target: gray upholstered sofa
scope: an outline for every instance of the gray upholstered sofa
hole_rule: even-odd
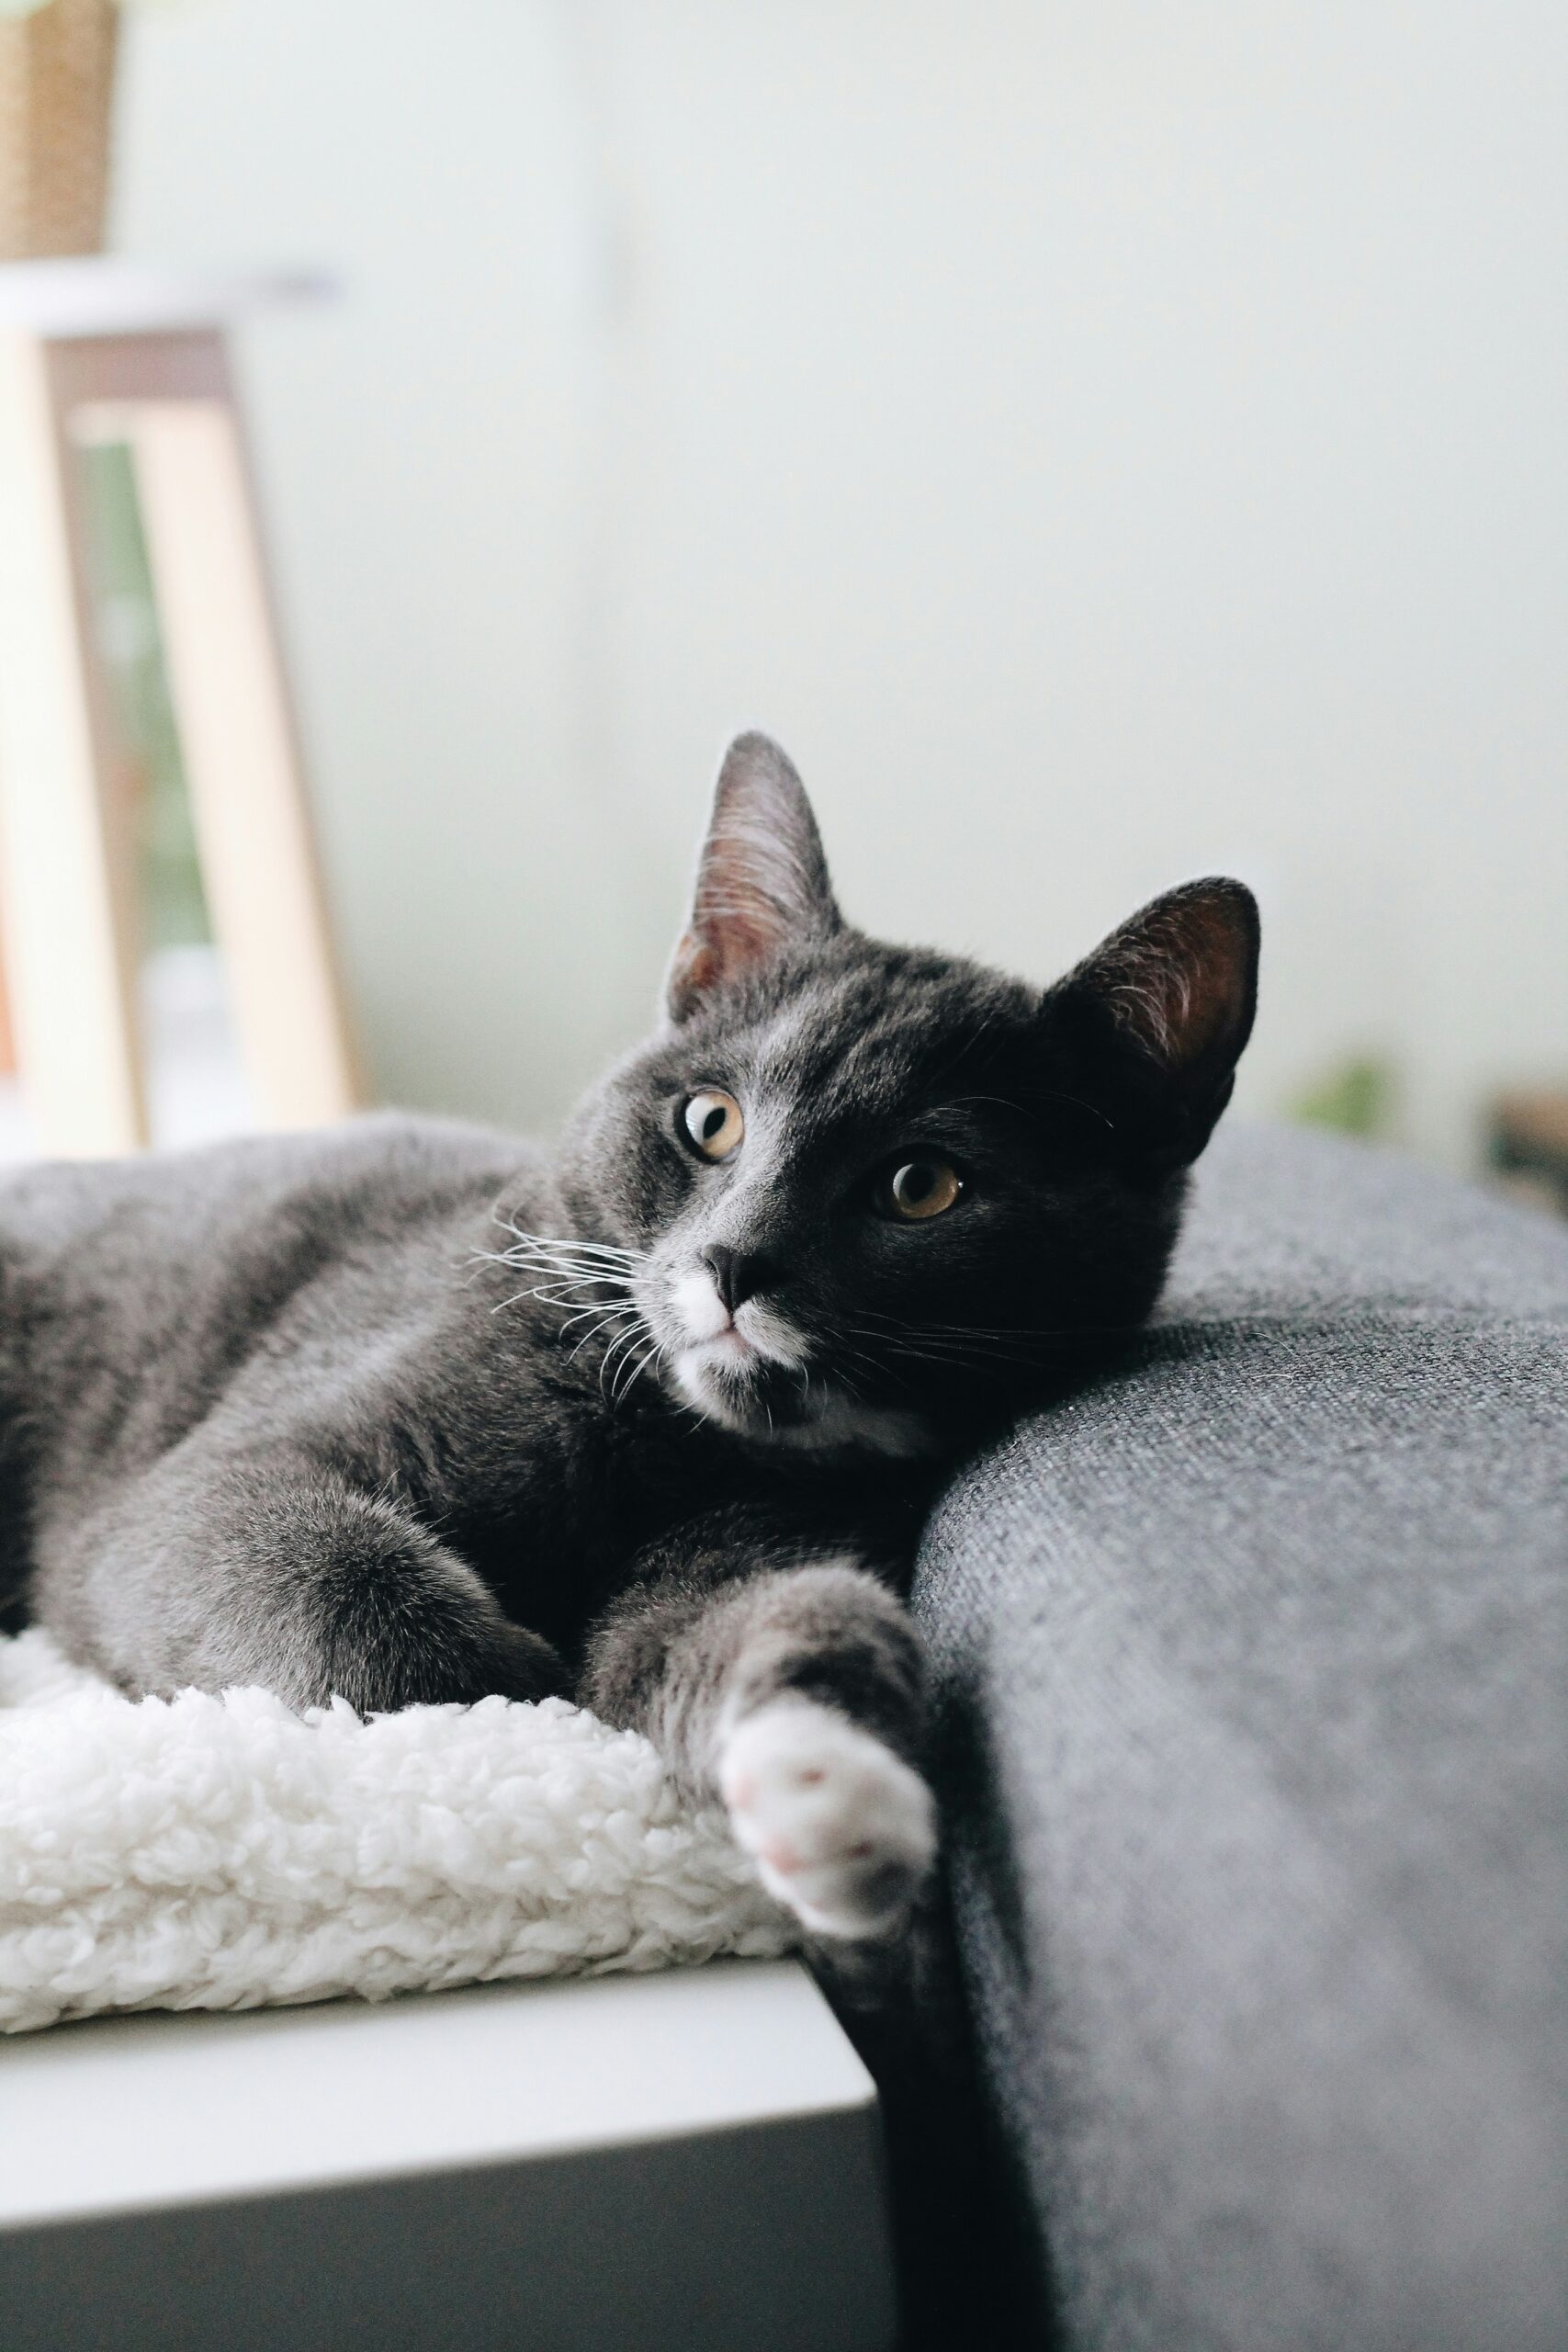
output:
[[[1128,1366],[1021,1431],[957,1482],[928,1532],[917,1604],[938,1658],[953,1918],[994,2168],[967,2211],[990,2220],[1011,2190],[1039,2300],[1015,2327],[1003,2322],[1002,2241],[977,2227],[953,2233],[976,2343],[1056,2341],[1077,2352],[1548,2351],[1568,2336],[1568,1229],[1391,1158],[1314,1136],[1231,1128],[1213,1146],[1164,1313]],[[933,2211],[943,2199],[941,2149],[925,2152]],[[973,2152],[952,2142],[953,2210]]]

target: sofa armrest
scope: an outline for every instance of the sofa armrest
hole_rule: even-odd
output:
[[[958,1937],[987,2089],[1025,2178],[1066,2344],[1199,2352],[1387,2346],[1558,2346],[1568,2338],[1568,1231],[1392,1159],[1315,1137],[1238,1129],[1211,1154],[1164,1314],[1119,1371],[1024,1427],[956,1481],[928,1531],[915,1595],[941,1678],[943,1784]]]

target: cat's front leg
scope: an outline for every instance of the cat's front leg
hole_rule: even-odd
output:
[[[750,1523],[740,1528],[719,1518],[663,1544],[590,1638],[583,1698],[605,1718],[646,1730],[689,1790],[724,1801],[739,1842],[754,1857],[762,1881],[817,1934],[875,1939],[894,1933],[907,1917],[936,1852],[936,1809],[919,1766],[925,1726],[925,1669],[919,1637],[898,1601],[875,1576],[841,1555],[812,1555]]]
[[[134,1694],[261,1685],[301,1709],[342,1696],[364,1714],[422,1703],[472,1702],[492,1693],[530,1700],[561,1689],[566,1674],[554,1650],[540,1636],[508,1620],[476,1572],[383,1487],[374,1489],[317,1462],[303,1433],[247,1450],[225,1444],[209,1429],[164,1456],[97,1510],[42,1531],[32,1595],[34,1614],[73,1657]]]

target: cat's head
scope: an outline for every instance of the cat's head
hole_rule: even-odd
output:
[[[1254,1015],[1259,923],[1251,893],[1231,879],[1194,881],[1156,899],[1045,992],[952,956],[880,944],[846,924],[836,904],[812,811],[793,764],[767,738],[745,735],[724,761],[688,922],[668,976],[664,1027],[588,1099],[567,1138],[566,1187],[581,1233],[615,1255],[637,1313],[626,1353],[677,1402],[746,1437],[815,1446],[863,1444],[895,1453],[935,1450],[1013,1410],[1081,1357],[1146,1317],[1159,1290],[1178,1227],[1186,1174],[1227,1102]]]

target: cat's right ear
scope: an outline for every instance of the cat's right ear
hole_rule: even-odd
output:
[[[759,974],[792,945],[829,936],[841,925],[816,822],[799,775],[780,747],[761,733],[747,733],[733,741],[721,767],[686,927],[677,945],[666,982],[666,1008],[671,1021],[681,1023],[702,1009],[715,992]]]
[[[1127,1148],[1158,1167],[1179,1167],[1197,1158],[1232,1094],[1236,1063],[1250,1035],[1256,1009],[1259,942],[1258,910],[1251,891],[1235,880],[1212,876],[1168,891],[1123,924],[1046,995],[1043,1004],[1053,1037],[1071,1054],[1075,1084]]]

